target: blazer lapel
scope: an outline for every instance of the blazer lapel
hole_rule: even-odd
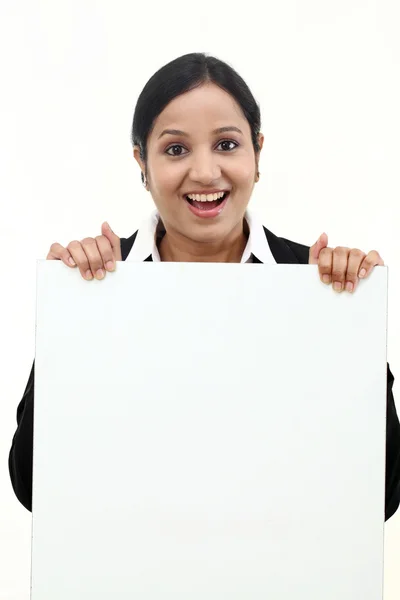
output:
[[[283,239],[278,237],[269,230],[264,226],[263,227],[269,245],[272,253],[275,259],[278,264],[300,264],[300,261],[292,250]],[[256,263],[261,263],[261,261],[254,256]]]

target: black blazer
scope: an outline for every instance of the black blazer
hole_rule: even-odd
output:
[[[17,409],[17,429],[14,435],[9,455],[9,468],[12,485],[18,499],[28,510],[32,510],[32,471],[33,437],[34,387],[34,370],[35,364],[34,361],[25,391]],[[400,427],[393,396],[393,386],[394,378],[387,364],[387,427],[386,450],[386,487],[385,520],[389,519],[396,511],[400,503]],[[277,263],[290,264],[308,264],[309,256],[309,247],[277,236],[264,227],[266,236],[273,255]],[[121,246],[122,260],[126,259],[136,239],[137,230],[130,238],[121,238]],[[151,255],[146,260],[151,261]],[[262,262],[255,258],[255,262]]]

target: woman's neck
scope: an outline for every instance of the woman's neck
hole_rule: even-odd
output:
[[[246,246],[249,234],[248,225],[244,218],[243,225],[239,225],[236,231],[231,232],[230,237],[217,244],[201,243],[197,244],[181,236],[166,233],[160,241],[158,247],[161,261],[170,262],[214,262],[237,263],[241,262],[242,255]]]

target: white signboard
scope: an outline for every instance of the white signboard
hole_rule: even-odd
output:
[[[376,267],[369,278],[361,282],[355,294],[338,294],[320,282],[317,266],[289,265],[178,263],[117,263],[117,270],[101,281],[84,282],[77,270],[68,270],[61,262],[38,261],[35,407],[34,436],[32,600],[355,600],[380,600],[382,596],[385,462],[387,267]]]

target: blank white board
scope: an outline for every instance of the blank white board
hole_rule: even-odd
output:
[[[361,282],[355,294],[338,294],[320,282],[317,266],[289,265],[178,263],[117,263],[117,270],[102,281],[84,281],[78,272],[56,261],[38,261],[33,495],[32,600],[133,600],[355,600],[382,599],[385,459],[387,267],[376,267],[369,278]]]

